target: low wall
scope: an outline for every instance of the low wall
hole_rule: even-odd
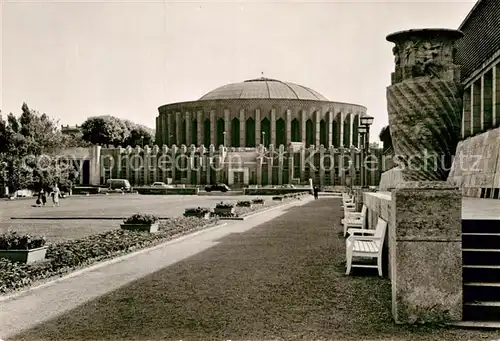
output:
[[[398,168],[392,168],[382,173],[379,188],[380,191],[386,191],[390,192],[392,189],[396,188],[399,183],[404,181],[403,180],[402,173],[400,169]]]
[[[101,187],[92,187],[88,186],[90,187],[73,187],[72,189],[72,193],[73,195],[84,194],[97,194],[101,192]]]
[[[363,203],[367,208],[368,222],[367,227],[373,230],[376,226],[379,215],[383,219],[388,222],[386,237],[384,244],[384,267],[390,279],[391,269],[391,265],[389,260],[391,259],[391,245],[394,245],[395,241],[395,227],[393,226],[392,211],[392,201],[390,192],[363,192]]]
[[[281,195],[301,192],[305,192],[310,193],[312,189],[306,188],[245,188],[243,192],[244,195]]]
[[[496,128],[473,137],[470,137],[458,143],[456,150],[454,162],[447,180],[461,189],[462,196],[491,198],[500,199],[500,128]]]
[[[196,188],[163,188],[141,187],[134,187],[134,191],[136,191],[140,194],[145,195],[198,195],[200,189]]]

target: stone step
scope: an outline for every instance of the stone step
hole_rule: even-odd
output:
[[[500,322],[475,321],[460,321],[458,322],[452,322],[447,325],[452,326],[461,328],[465,328],[492,329],[500,329]]]
[[[500,249],[500,230],[499,233],[462,233],[462,248],[467,249]]]
[[[488,249],[470,248],[468,249],[462,248],[463,265],[500,265],[500,249]]]
[[[463,298],[465,303],[469,302],[480,301],[494,301],[500,298],[500,283],[484,282],[463,282]]]
[[[500,322],[500,301],[483,301],[481,302],[470,302],[464,303],[463,308],[463,321],[479,321]]]
[[[463,219],[462,222],[462,233],[500,233],[500,219],[496,220],[492,220],[490,219],[486,220],[476,219]]]
[[[500,283],[500,265],[463,265],[463,282],[487,282]]]

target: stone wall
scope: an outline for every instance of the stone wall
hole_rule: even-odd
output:
[[[449,182],[454,184],[460,188],[463,196],[495,198],[499,198],[500,184],[500,127],[473,137],[468,138],[460,142],[457,147],[456,154],[453,165],[448,178]]]
[[[396,188],[397,184],[403,181],[402,173],[400,169],[398,168],[392,168],[382,173],[379,186],[379,190],[382,191],[389,191],[392,189]]]

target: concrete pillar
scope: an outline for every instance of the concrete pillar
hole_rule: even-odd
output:
[[[496,65],[492,67],[492,117],[493,123],[495,126],[496,122],[500,122],[500,99],[497,93],[500,82],[497,85],[497,67]],[[499,104],[499,108],[497,108],[497,101],[499,101],[498,104]]]
[[[300,150],[300,179],[301,185],[305,180],[305,163],[306,158],[305,154],[306,152],[306,148],[304,147],[303,146]]]
[[[231,126],[230,113],[229,109],[224,109],[224,118],[225,132],[226,134],[224,144],[225,147],[229,147],[232,145],[231,142]]]
[[[306,141],[306,128],[307,114],[305,110],[302,110],[301,113],[300,127],[301,131],[301,137],[300,135],[301,141],[304,145],[305,147]]]
[[[317,111],[314,113],[315,135],[315,146],[318,147],[319,147],[320,143],[320,113],[321,112]]]
[[[215,110],[211,110],[210,113],[210,140],[211,145],[215,145],[216,141],[215,137],[216,131],[215,126],[216,122],[215,113],[216,115]]]
[[[407,182],[392,191],[392,224],[394,232],[388,246],[391,250],[392,312],[397,323],[408,323],[453,320],[462,320],[462,273],[461,228],[461,194],[458,189],[451,187],[445,182]]]
[[[353,143],[353,132],[354,116],[356,116],[352,113],[348,113],[349,117],[349,127],[350,131],[349,136],[349,141],[347,145],[350,148]]]
[[[271,138],[270,143],[274,146],[276,147],[276,109],[273,108],[271,111]]]
[[[210,156],[205,156],[205,161],[204,165],[206,173],[206,182],[207,184],[211,184],[211,179],[210,177],[211,175],[212,161],[213,163],[212,158],[211,153]]]
[[[472,103],[472,120],[473,134],[480,132],[482,127],[481,122],[481,84],[480,80],[477,80],[471,85],[472,89],[471,97]]]
[[[273,164],[274,158],[272,157],[274,155],[274,151],[272,151],[271,153],[270,151],[270,156],[267,160],[268,172],[268,185],[273,185]]]
[[[177,145],[180,145],[181,143],[182,138],[181,135],[181,125],[182,121],[181,118],[181,114],[180,112],[176,112],[175,115],[175,127],[176,131],[175,142],[173,142]]]
[[[174,144],[176,144],[175,140],[176,138],[177,129],[175,127],[175,118],[174,113],[168,113],[168,131],[169,135],[168,136],[168,140],[166,144],[169,146],[171,146]]]
[[[173,146],[170,151],[171,153],[171,158],[172,162],[170,167],[171,169],[172,183],[176,183],[176,169],[177,171],[176,162],[177,164],[176,160],[177,152],[178,151],[176,146]]]
[[[289,171],[288,183],[290,184],[293,183],[295,169],[293,168],[295,167],[294,162],[294,154],[292,150],[292,148],[289,148],[287,156],[288,167]]]
[[[283,185],[283,181],[284,163],[284,146],[282,145],[279,146],[279,151],[278,156],[279,154],[278,163],[278,185]]]
[[[186,134],[185,138],[186,146],[190,146],[192,141],[191,140],[191,124],[192,124],[191,120],[191,116],[190,112],[186,112],[185,116],[186,124],[185,130]]]
[[[258,146],[261,142],[261,114],[260,109],[256,109],[255,114],[255,134],[256,146]]]
[[[190,151],[189,150],[187,156],[186,161],[187,159],[186,172],[187,184],[191,185],[192,183],[192,171],[194,159],[194,153]]]
[[[197,146],[204,144],[204,124],[203,113],[202,111],[198,111],[197,114]]]
[[[171,128],[168,125],[167,113],[162,113],[161,118],[163,125],[162,138],[161,143],[158,143],[159,146],[164,145],[168,145],[169,141],[169,136]]]
[[[256,181],[257,185],[262,185],[262,175],[263,161],[263,157],[261,153],[260,152],[258,157],[257,155],[256,164]]]
[[[319,176],[319,180],[320,186],[323,186],[325,182],[325,167],[324,163],[325,153],[325,147],[323,146],[321,146],[319,151],[320,153],[320,158],[319,171],[320,175]]]
[[[328,135],[327,140],[327,146],[324,147],[330,148],[328,147],[333,146],[333,134],[332,127],[334,119],[333,116],[333,112],[331,111],[330,110],[327,114],[327,126],[328,124],[327,131]]]
[[[480,130],[484,132],[485,122],[485,79],[484,75],[482,75],[479,81],[480,91],[480,98],[479,102],[480,106]]]
[[[245,109],[240,109],[239,122],[240,120],[240,147],[246,147],[246,124],[245,113]]]
[[[291,140],[291,124],[292,118],[291,111],[289,108],[286,112],[286,142],[287,146],[290,144]]]
[[[344,121],[345,117],[344,112],[340,112],[340,123],[339,132],[340,136],[339,139],[340,143],[340,147],[341,147],[345,146],[344,135]]]
[[[151,161],[151,156],[149,147],[147,147],[143,149],[143,157],[144,161],[143,174],[144,185],[148,185],[150,184],[149,169],[150,171]]]
[[[334,185],[335,183],[335,171],[336,159],[335,150],[333,146],[331,145],[329,148],[329,155],[331,164],[330,167],[330,185]]]

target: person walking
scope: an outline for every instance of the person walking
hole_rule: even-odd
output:
[[[60,194],[61,194],[59,189],[57,185],[58,184],[56,184],[53,189],[52,194],[51,192],[54,207],[59,207],[59,202]]]
[[[47,200],[47,194],[43,188],[42,188],[40,192],[40,195],[42,206],[45,207]]]
[[[317,200],[319,195],[319,188],[318,186],[314,186],[313,191],[314,192],[314,196],[315,200]]]

